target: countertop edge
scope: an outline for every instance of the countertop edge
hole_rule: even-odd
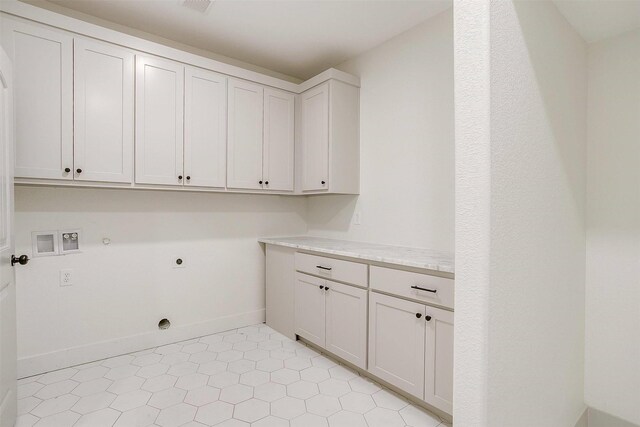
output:
[[[356,259],[378,262],[386,264],[417,268],[455,275],[455,270],[452,265],[442,264],[426,264],[418,263],[402,259],[383,257],[362,255],[355,252],[336,249],[337,250],[323,248],[304,244],[288,242],[277,239],[267,238],[259,238],[257,242],[273,245],[314,252],[346,257]]]

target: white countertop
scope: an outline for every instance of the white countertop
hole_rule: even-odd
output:
[[[267,238],[258,239],[262,243],[283,246],[303,250],[329,254],[378,262],[425,269],[449,273],[454,273],[454,254],[426,249],[394,246],[360,242],[347,241],[307,236],[299,236],[297,237]]]

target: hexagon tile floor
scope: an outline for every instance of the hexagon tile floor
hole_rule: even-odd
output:
[[[448,426],[436,416],[412,405],[402,398],[300,343],[291,340],[261,324],[90,363],[20,380],[18,384],[18,427],[98,427],[179,426],[196,427],[209,426],[232,427],[313,427],[317,426],[344,427],[425,427]]]

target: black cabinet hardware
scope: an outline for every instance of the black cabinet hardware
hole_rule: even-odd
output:
[[[430,321],[432,318],[431,316],[427,315],[425,318],[426,321]]]
[[[183,262],[184,261],[180,258],[178,258],[177,260],[176,258],[176,263],[177,265],[181,265]]]
[[[316,268],[325,270],[330,271],[333,269],[329,267],[325,267],[323,266],[317,265]]]
[[[269,181],[265,181],[265,185],[269,185]]]
[[[261,181],[260,179],[259,184],[262,185],[263,183],[262,179]]]
[[[324,185],[325,183],[325,181],[321,181],[321,184]]]
[[[65,172],[68,173],[72,170],[71,169],[67,167],[67,168],[64,169]]]
[[[76,168],[76,172],[79,174],[82,173],[82,169],[78,168],[77,170]]]
[[[17,257],[14,255],[12,255],[11,258],[11,265],[13,266],[17,263],[21,265],[26,265],[29,261],[29,257],[26,255],[21,255],[18,257]]]
[[[415,286],[415,285],[410,287],[413,289],[429,292],[434,293],[435,293],[438,291],[434,289],[421,288],[423,287]]]
[[[178,175],[178,180],[182,180],[183,178],[183,176],[182,175]]]
[[[319,287],[321,290],[324,289],[324,286],[320,285]]]
[[[416,318],[420,319],[422,317],[422,313],[416,313]]]
[[[186,180],[188,181],[192,178],[190,176],[186,176]]]

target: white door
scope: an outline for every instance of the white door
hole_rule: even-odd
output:
[[[0,426],[13,426],[15,421],[17,412],[16,383],[16,324],[15,301],[15,278],[11,260],[14,248],[13,233],[13,173],[14,147],[13,130],[12,71],[9,59],[4,50],[0,48]]]
[[[329,150],[329,84],[325,83],[309,90],[301,95],[301,110],[302,120],[301,129],[303,165],[303,182],[302,191],[327,190],[329,170],[328,162]]]
[[[367,290],[326,280],[326,349],[349,362],[361,368],[366,370],[367,335]]]
[[[73,180],[73,156],[73,37],[67,33],[9,19],[2,17],[2,43],[13,62],[15,110],[15,122],[16,154],[15,173],[17,177]]]
[[[424,317],[425,309],[424,305],[372,292],[369,298],[369,355],[368,371],[384,380],[417,397],[422,399],[424,394],[425,340],[425,321]]]
[[[294,136],[295,96],[290,93],[267,88],[264,91],[264,136],[263,159],[263,176],[265,189],[283,191],[293,191],[294,187]]]
[[[263,189],[262,165],[263,119],[263,86],[241,80],[229,79],[228,90],[228,141],[227,184],[228,188],[245,189]]]
[[[296,273],[296,281],[294,293],[295,319],[294,321],[296,334],[319,346],[324,347],[325,343],[325,280],[304,274],[300,273]]]
[[[227,80],[225,76],[208,71],[191,67],[185,67],[185,130],[184,163],[185,185],[191,186],[224,188],[226,180]]]
[[[426,323],[425,379],[425,392],[424,401],[452,415],[453,403],[453,351],[454,313],[443,309],[427,306],[425,319]]]
[[[131,183],[132,179],[133,162],[134,112],[134,54],[129,50],[113,45],[76,37],[74,44],[74,172],[75,180]]]
[[[184,69],[183,65],[172,61],[141,56],[136,56],[136,120],[135,131],[136,139],[135,148],[136,162],[135,177],[136,183],[146,184],[183,185],[183,95]]]

